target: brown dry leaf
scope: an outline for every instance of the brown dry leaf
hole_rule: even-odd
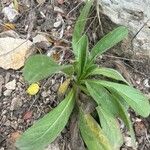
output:
[[[52,37],[46,36],[46,38],[49,42],[50,43],[54,43],[54,39],[50,38]]]
[[[33,43],[31,41],[27,40],[14,38],[8,37],[4,38],[0,38],[0,67],[2,67],[4,69],[14,69],[16,70],[22,67],[23,66],[26,59],[27,58],[32,54],[34,49],[31,49],[31,47]]]
[[[23,119],[24,121],[25,119],[25,121],[32,118],[33,111],[32,113],[32,111],[28,111],[24,114]]]
[[[10,138],[8,138],[6,143],[7,147],[7,149],[12,150],[16,150],[16,148],[15,144],[17,139],[21,136],[21,132],[19,131],[15,131],[17,132],[14,132],[10,134]]]
[[[5,23],[4,26],[4,31],[10,30],[14,30],[16,26],[14,25],[16,24],[10,23]]]
[[[58,90],[58,95],[64,95],[66,91],[67,90],[70,83],[70,79],[66,79],[60,86]]]
[[[59,61],[60,59],[60,53],[58,52],[54,52],[52,53],[52,57],[55,61]]]
[[[15,131],[17,132],[11,133],[11,141],[14,142],[21,136],[21,133],[19,131]]]

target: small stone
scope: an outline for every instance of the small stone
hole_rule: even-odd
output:
[[[19,15],[18,11],[13,8],[13,3],[11,4],[7,7],[3,8],[2,13],[4,13],[4,14],[10,22],[14,22],[18,19]]]
[[[54,27],[57,28],[61,26],[62,22],[60,21],[58,21],[54,23]]]
[[[16,80],[15,79],[11,81],[6,84],[5,87],[9,90],[14,90],[16,87]]]
[[[49,144],[47,148],[44,150],[60,150],[59,146],[58,141],[54,141],[53,143]]]
[[[23,103],[22,104],[22,100],[18,97],[15,97],[14,99],[13,97],[10,108],[11,111],[16,110],[21,107]]]
[[[45,98],[47,97],[49,93],[45,91],[44,90],[41,94],[42,97]]]
[[[0,38],[0,67],[7,70],[8,69],[12,69],[17,70],[23,66],[25,61],[34,51],[34,45],[31,49],[31,47],[33,43],[29,40],[18,38],[7,37],[3,38]]]
[[[1,39],[2,38],[7,37],[19,38],[21,37],[17,34],[19,33],[17,33],[13,30],[7,30],[9,31],[5,31],[1,33],[0,34]]]
[[[7,110],[3,110],[1,114],[1,115],[5,115],[7,112]]]
[[[13,121],[12,123],[11,121],[11,127],[16,130],[18,126],[18,125],[17,121]]]
[[[63,14],[64,12],[62,9],[56,6],[54,8],[55,13],[56,12],[58,12]]]
[[[57,83],[53,85],[52,85],[51,89],[55,92],[57,92],[58,88],[59,88],[59,84]]]
[[[3,123],[7,120],[7,116],[5,115],[4,114],[1,120],[1,123]]]
[[[61,4],[61,6],[64,2],[64,0],[57,0],[58,4]]]
[[[131,137],[124,137],[125,145],[129,147],[132,147],[132,141]]]
[[[143,83],[146,88],[150,88],[150,79],[145,79],[143,82]]]
[[[49,43],[48,39],[46,38],[47,37],[41,34],[36,35],[33,39],[33,43],[35,43],[44,42]]]
[[[8,120],[3,124],[8,127],[8,125],[9,127],[11,123],[10,120]]]
[[[13,90],[5,90],[3,94],[5,95],[3,96],[10,96],[12,91]]]

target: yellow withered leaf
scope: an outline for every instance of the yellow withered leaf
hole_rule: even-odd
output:
[[[39,91],[40,88],[38,83],[33,83],[28,87],[27,92],[29,95],[36,95]]]
[[[5,23],[4,26],[4,30],[14,30],[15,28],[15,24],[11,23]]]
[[[18,0],[13,0],[13,2],[15,10],[17,10],[18,12],[19,8]]]
[[[60,86],[58,90],[58,95],[64,95],[66,91],[67,90],[70,83],[70,79],[66,79]]]

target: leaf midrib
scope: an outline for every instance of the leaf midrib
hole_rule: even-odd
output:
[[[54,122],[47,130],[43,135],[36,139],[32,142],[31,141],[30,145],[34,145],[32,144],[34,143],[46,135],[55,124],[63,114],[66,109],[67,108],[69,104],[72,99],[71,98],[67,98],[70,99],[64,109],[59,116]],[[71,96],[70,95],[70,97],[71,97]]]

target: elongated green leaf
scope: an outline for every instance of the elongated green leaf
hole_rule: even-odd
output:
[[[128,31],[126,27],[122,26],[119,27],[110,32],[105,36],[92,48],[91,53],[91,61],[98,55],[99,55],[107,51],[107,50],[115,45],[122,40],[128,35]]]
[[[100,105],[102,106],[100,107],[104,109],[102,110],[108,110],[106,111],[110,113],[114,116],[112,117],[118,117],[123,120],[127,127],[130,132],[130,133],[132,140],[133,147],[137,146],[136,145],[134,132],[131,121],[130,121],[127,110],[128,108],[123,100],[125,100],[124,99],[112,90],[110,90],[114,92],[110,93],[106,90],[107,89],[102,88],[102,86],[94,82],[95,83],[87,81],[86,83],[88,90],[89,92],[90,90],[90,94],[96,102]]]
[[[112,95],[113,99],[112,99],[116,106],[116,108],[118,113],[118,117],[120,117],[127,127],[130,133],[130,134],[132,141],[132,147],[135,148],[136,148],[136,141],[134,132],[133,128],[132,123],[128,114],[127,110],[121,102],[120,103],[121,96],[120,96],[113,91],[112,90]]]
[[[99,85],[95,83],[87,81],[86,84],[87,89],[90,94],[92,97],[97,103],[99,105],[105,110],[110,110],[108,111],[112,114],[116,114],[117,113],[116,110],[116,106],[115,106],[113,102],[112,104],[112,98],[110,94],[107,90],[108,89],[106,89],[101,85]]]
[[[109,113],[108,110],[106,110],[102,109],[99,105],[96,109],[98,113],[102,128],[102,129],[106,135],[110,142],[113,147],[112,146],[112,150],[120,150],[120,146],[121,147],[123,143],[123,139],[120,129],[119,124],[117,120],[114,116],[114,115]]]
[[[91,115],[87,114],[85,114],[82,112],[80,112],[80,119],[79,126],[81,133],[83,139],[86,144],[86,145],[88,148],[88,150],[112,150],[111,147],[110,143],[109,142],[104,133],[98,124]]]
[[[46,78],[51,75],[59,71],[64,69],[65,68],[67,67],[65,66],[61,66],[56,63],[51,59],[48,56],[44,55],[34,55],[29,58],[25,64],[25,66],[23,70],[23,75],[26,81],[28,81],[30,83],[36,82],[45,78]]]
[[[78,69],[79,72],[78,73],[79,77],[82,73],[84,69],[86,62],[87,58],[88,46],[88,39],[86,35],[83,35],[80,41],[79,42],[79,46],[78,44],[79,52],[78,50],[79,58],[78,56],[79,60],[78,59],[79,63],[79,71]]]
[[[106,81],[102,81],[101,79],[101,81],[95,80],[94,82],[94,80],[90,82],[102,85],[107,88],[113,89],[118,92],[118,94],[122,96],[124,99],[135,111],[136,112],[140,115],[144,117],[148,117],[150,113],[150,105],[148,100],[141,92],[137,90],[132,87],[122,84],[115,83]]]
[[[67,97],[55,108],[46,115],[41,119],[38,121],[30,128],[23,134],[19,140],[17,140],[16,145],[19,149],[20,150],[43,150],[45,146],[55,140],[56,138],[60,133],[63,129],[67,123],[70,115],[73,109],[74,105],[74,94],[73,90],[71,90]]]
[[[95,64],[91,64],[93,65],[88,66],[88,59],[87,61],[84,72],[83,72],[81,77],[79,78],[81,79],[83,79],[87,78],[89,74],[93,71],[95,71],[93,70],[97,68],[97,65]],[[87,67],[88,67],[88,68],[87,69]]]
[[[72,45],[75,56],[78,57],[78,51],[79,51],[78,47],[78,43],[80,40],[84,31],[85,27],[85,26],[89,12],[93,2],[93,0],[87,0],[86,3],[86,4],[82,10],[79,17],[78,18],[76,23],[74,29],[72,40]]]
[[[96,69],[92,71],[89,75],[102,75],[116,80],[125,82],[125,83],[129,84],[119,72],[113,69],[109,68],[102,67],[100,68],[97,67]]]

